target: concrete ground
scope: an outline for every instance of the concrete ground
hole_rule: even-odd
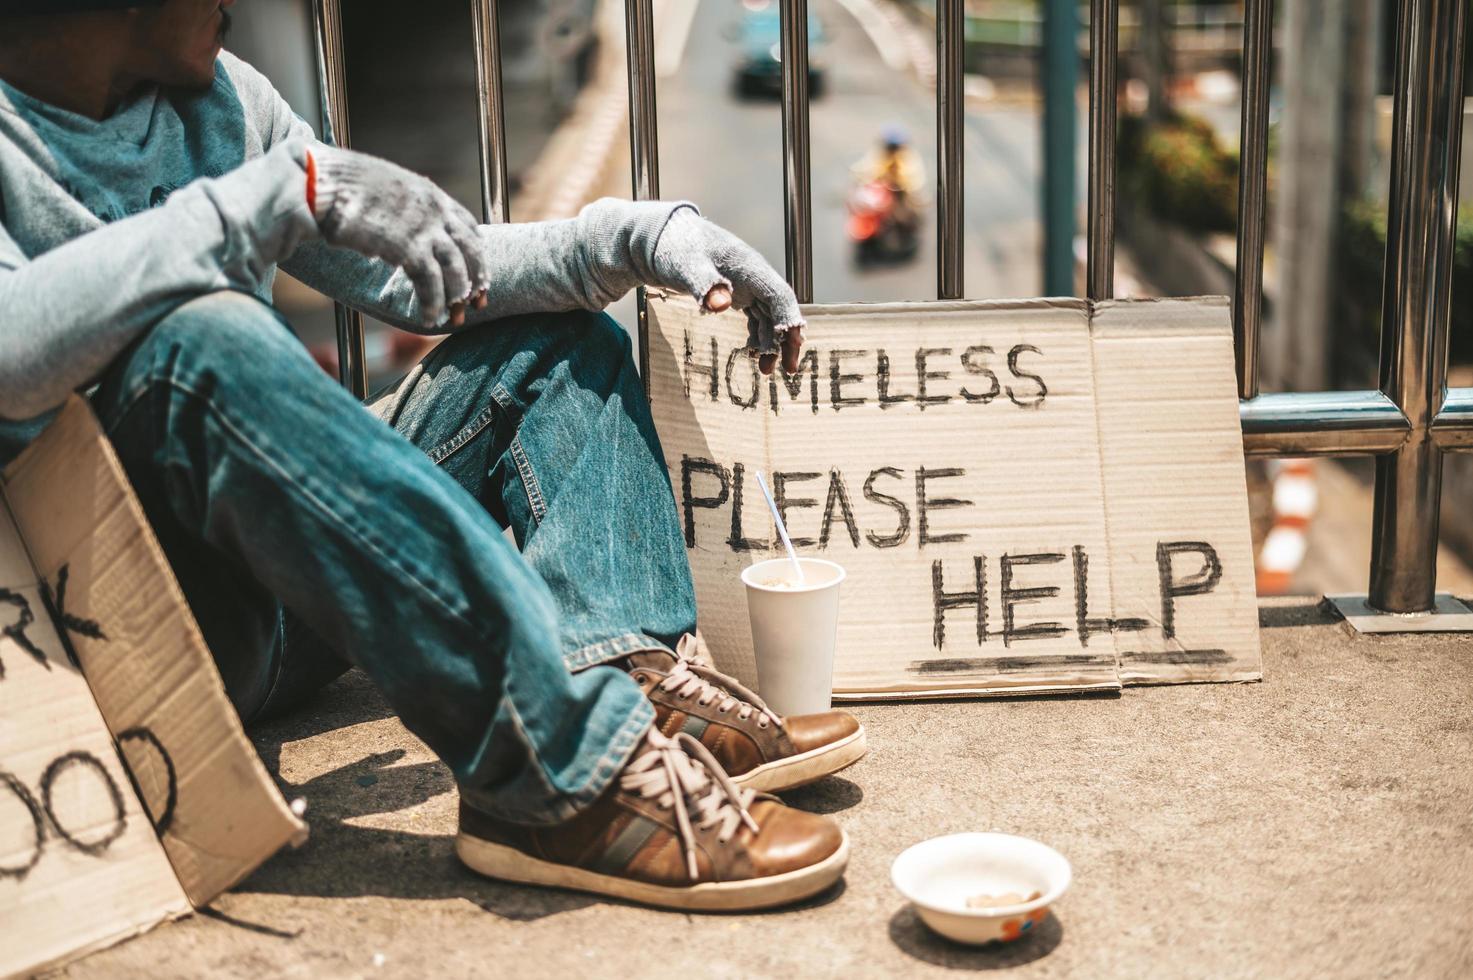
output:
[[[771,976],[880,977],[995,971],[1025,977],[1456,977],[1473,971],[1473,637],[1356,637],[1306,598],[1270,601],[1262,610],[1265,680],[1262,684],[1130,689],[1122,696],[859,706],[872,753],[848,772],[789,795],[792,804],[834,815],[855,842],[853,861],[843,885],[794,911],[753,915],[696,916],[658,912],[573,894],[497,884],[465,872],[452,857],[455,794],[447,771],[393,719],[362,676],[345,677],[312,709],[255,733],[258,747],[290,796],[306,797],[313,838],[300,850],[279,855],[210,910],[74,964],[67,977]],[[1039,933],[1012,945],[977,951],[930,936],[888,881],[889,863],[901,849],[928,835],[997,828],[1043,839],[1073,861],[1075,882]]]

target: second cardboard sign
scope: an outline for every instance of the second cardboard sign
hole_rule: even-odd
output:
[[[739,571],[772,551],[775,535],[752,470],[766,470],[798,549],[846,567],[835,678],[836,695],[870,698],[1118,687],[1123,684],[1260,678],[1254,578],[1228,310],[1223,299],[1104,302],[1046,300],[809,307],[808,339],[797,374],[763,377],[742,350],[747,331],[740,315],[701,316],[689,300],[651,298],[651,397],[691,558],[704,637],[718,665],[749,682],[755,678]]]

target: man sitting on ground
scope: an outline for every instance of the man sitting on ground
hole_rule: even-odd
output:
[[[462,795],[458,854],[472,868],[498,878],[583,889],[676,908],[749,908],[798,900],[841,876],[849,848],[836,824],[761,795],[838,769],[863,754],[863,730],[844,712],[778,719],[753,694],[694,660],[695,600],[669,477],[623,330],[599,310],[641,282],[689,293],[711,310],[745,309],[762,371],[796,366],[803,321],[793,294],[760,255],[683,203],[599,201],[570,221],[484,226],[428,180],[380,159],[319,143],[262,76],[221,49],[232,0],[0,0],[0,464],[16,455],[72,391],[86,389],[209,641],[230,696],[245,721],[294,703],[355,663],[373,679],[405,723],[452,768]],[[402,328],[451,336],[367,411],[316,367],[269,301],[277,264],[325,294]]]

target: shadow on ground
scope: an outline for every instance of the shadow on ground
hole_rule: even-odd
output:
[[[901,951],[914,958],[930,964],[950,969],[982,971],[1014,968],[1048,956],[1062,941],[1064,929],[1057,916],[1051,914],[1025,937],[1008,943],[995,943],[974,947],[958,944],[937,935],[925,926],[912,906],[907,905],[898,910],[889,920],[889,938]]]
[[[455,784],[449,769],[437,760],[404,762],[410,751],[398,746],[357,756],[309,779],[297,783],[283,775],[283,746],[394,716],[368,679],[355,670],[330,686],[313,702],[253,729],[251,735],[257,749],[287,799],[307,800],[311,837],[304,846],[267,863],[237,889],[242,892],[323,898],[376,897],[426,899],[462,898],[508,921],[531,921],[597,904],[621,904],[574,893],[491,882],[467,870],[454,855]],[[863,789],[848,779],[832,777],[783,794],[787,804],[815,813],[836,814],[863,801]],[[403,813],[427,806],[424,833],[362,825],[361,818]],[[292,932],[240,920],[214,910],[211,917],[230,925],[287,938]],[[845,890],[842,882],[798,907],[816,908],[837,900]]]

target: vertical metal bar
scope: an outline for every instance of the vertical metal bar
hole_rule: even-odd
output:
[[[626,47],[629,85],[630,140],[634,198],[641,200],[656,199],[659,194],[658,147],[654,58],[653,0],[626,0]]]
[[[1087,296],[1091,299],[1113,298],[1115,212],[1118,0],[1090,0],[1090,78],[1089,99]]]
[[[625,0],[626,47],[629,103],[632,192],[636,200],[655,200],[659,195],[658,146],[652,0]],[[637,291],[637,338],[638,358],[646,395],[650,392],[651,379],[648,369],[650,345],[647,300],[644,286]]]
[[[961,298],[964,290],[963,273],[964,166],[962,132],[964,103],[963,80],[963,43],[964,37],[963,0],[937,0],[937,69],[936,84],[938,189],[938,299]]]
[[[324,129],[334,145],[345,148],[350,147],[350,140],[340,0],[316,0],[314,7],[314,31],[318,58],[319,80],[324,102]],[[362,319],[359,313],[340,304],[335,304],[335,312],[340,382],[361,400],[367,397],[367,376]]]
[[[482,219],[489,223],[502,223],[509,220],[508,178],[505,143],[505,127],[499,32],[499,0],[471,0],[477,81],[479,157],[482,200]]]
[[[800,302],[812,302],[811,189],[808,84],[809,79],[808,18],[807,0],[780,0],[781,33],[780,42],[784,168],[786,266],[787,278]]]
[[[1266,190],[1270,78],[1272,45],[1273,0],[1247,0],[1244,15],[1243,42],[1243,95],[1240,134],[1240,172],[1238,206],[1237,249],[1233,315],[1237,374],[1240,400],[1257,397],[1259,385],[1258,354],[1262,300],[1262,280],[1266,219]]]
[[[1465,12],[1467,0],[1405,0],[1400,5],[1391,173],[1383,295],[1380,388],[1402,410],[1412,427],[1407,441],[1395,453],[1377,459],[1369,599],[1372,606],[1390,613],[1421,613],[1434,607],[1442,457],[1429,429],[1445,398],[1452,267],[1461,135]]]
[[[1046,0],[1044,15],[1043,76],[1044,101],[1042,210],[1044,227],[1043,291],[1046,296],[1067,296],[1075,294],[1076,174],[1076,94],[1079,62],[1077,41],[1079,26],[1077,0]]]

